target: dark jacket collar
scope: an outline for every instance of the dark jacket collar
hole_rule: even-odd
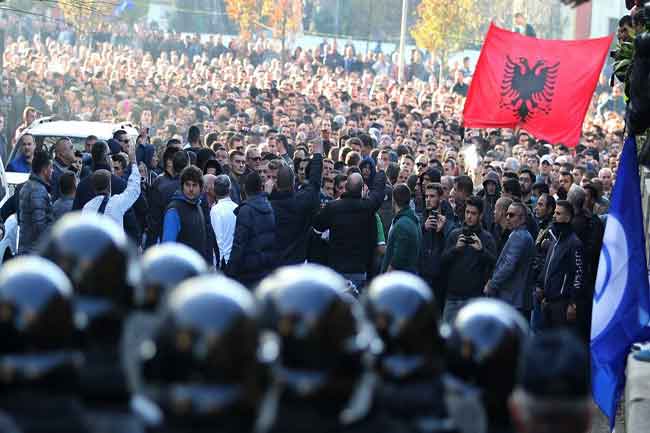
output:
[[[195,199],[191,199],[186,196],[182,191],[183,190],[178,190],[172,195],[172,200],[177,200],[182,201],[190,205],[195,206],[201,203],[201,197],[200,195]]]
[[[353,193],[346,191],[341,196],[342,199],[347,198],[352,198],[361,199],[361,193]]]
[[[92,170],[93,172],[101,169],[107,170],[112,173],[112,167],[111,167],[107,164],[104,162],[94,162],[92,166]]]
[[[417,222],[417,218],[414,212],[409,205],[406,208],[402,209],[398,212],[397,213],[394,218],[395,221],[399,219],[399,218],[406,217],[411,219]]]
[[[29,179],[37,182],[43,185],[48,191],[49,193],[50,189],[50,184],[46,182],[43,178],[36,174],[32,172],[30,175]]]
[[[269,199],[271,201],[288,199],[293,197],[294,193],[293,191],[277,191],[275,190],[270,194]]]

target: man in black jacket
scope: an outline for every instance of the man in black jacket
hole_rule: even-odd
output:
[[[576,235],[582,243],[584,272],[583,273],[583,291],[578,295],[577,304],[577,327],[581,337],[588,342],[590,337],[591,318],[594,292],[604,232],[604,225],[598,216],[594,215],[585,208],[586,193],[583,188],[573,185],[567,195],[567,200],[573,207],[574,212],[571,224]]]
[[[322,143],[314,143],[314,154],[307,168],[308,183],[298,190],[294,192],[294,174],[290,167],[286,166],[281,167],[278,171],[276,189],[271,193],[269,198],[275,214],[276,224],[276,235],[275,244],[277,264],[279,266],[303,263],[307,256],[308,241],[313,217],[320,207],[320,187],[323,166],[322,149]]]
[[[544,193],[540,195],[535,206],[535,213],[540,231],[539,232],[536,241],[536,256],[534,264],[535,280],[538,280],[543,271],[547,254],[550,247],[554,242],[554,236],[552,231],[553,225],[553,220],[556,204],[555,200],[551,194]],[[537,331],[543,327],[543,315],[541,309],[542,293],[536,291],[533,300],[533,310],[531,324],[533,331]]]
[[[102,141],[97,141],[92,148],[92,172],[104,169],[112,172],[112,165],[109,161],[107,144]],[[92,182],[92,176],[89,176],[78,184],[72,210],[81,210],[86,203],[96,196]],[[144,206],[146,209],[146,202],[141,194],[135,205],[124,214],[124,224],[125,232],[135,241],[139,244],[140,233],[133,208]],[[126,181],[112,174],[111,177],[111,191],[112,195],[121,194],[126,188]]]
[[[446,288],[443,280],[441,277],[442,273],[441,262],[442,254],[445,248],[445,241],[454,228],[453,221],[448,222],[446,217],[442,212],[441,206],[443,193],[442,186],[438,183],[427,184],[424,191],[425,197],[425,215],[423,223],[421,224],[422,234],[422,244],[420,260],[420,274],[422,278],[426,280],[434,292],[437,306],[441,314],[445,303]]]
[[[548,251],[542,271],[539,276],[537,294],[542,299],[542,308],[544,315],[545,328],[553,328],[576,324],[577,304],[583,296],[583,274],[584,270],[583,245],[572,227],[573,207],[569,202],[560,200],[556,205],[552,230],[554,241]]]
[[[254,286],[263,278],[273,271],[275,263],[275,245],[276,221],[273,209],[266,195],[262,190],[262,180],[257,172],[251,172],[247,177],[244,185],[247,199],[234,211],[237,216],[233,244],[227,271],[228,275],[250,288]]]
[[[465,222],[462,228],[458,228],[451,232],[447,240],[445,250],[442,256],[441,267],[446,270],[447,296],[443,316],[444,323],[451,323],[455,318],[459,310],[471,299],[483,295],[484,286],[491,274],[497,258],[495,242],[490,234],[481,227],[481,214],[483,210],[483,201],[478,197],[470,196],[465,203]]]
[[[376,245],[377,231],[375,215],[383,201],[385,193],[386,177],[381,159],[376,166],[378,170],[373,181],[367,198],[362,197],[364,182],[361,174],[355,173],[349,176],[346,185],[346,191],[339,200],[329,201],[317,215],[314,221],[314,228],[321,232],[329,230],[329,266],[351,281],[359,288],[365,284],[368,270],[371,265]]]
[[[495,223],[494,220],[494,211],[497,201],[500,197],[500,182],[499,175],[493,171],[489,171],[486,175],[483,181],[483,190],[477,194],[483,199],[484,205],[484,210],[482,216],[482,220],[483,228],[489,231],[491,231]]]
[[[147,217],[147,237],[145,247],[149,247],[159,242],[162,233],[162,225],[164,213],[174,193],[180,189],[180,185],[179,176],[182,170],[189,165],[189,159],[186,153],[179,150],[173,147],[168,147],[165,151],[163,156],[164,166],[164,173],[155,179],[148,192],[149,211]]]

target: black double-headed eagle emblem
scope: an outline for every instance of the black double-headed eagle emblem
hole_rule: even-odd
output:
[[[500,107],[510,109],[514,112],[521,122],[525,122],[539,113],[550,114],[551,104],[555,90],[560,63],[550,65],[544,60],[539,60],[531,67],[527,58],[520,56],[516,62],[507,55],[504,74],[501,86],[501,98]]]

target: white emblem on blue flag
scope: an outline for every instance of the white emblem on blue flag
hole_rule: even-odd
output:
[[[614,215],[608,215],[607,222],[599,263],[594,296],[594,305],[592,317],[591,340],[595,339],[607,326],[615,315],[624,295],[628,277],[628,244],[624,228]]]
[[[631,137],[626,140],[620,160],[605,231],[594,292],[591,335],[592,389],[594,400],[610,421],[610,428],[614,427],[617,406],[625,383],[625,365],[632,344],[650,339],[650,329],[648,325],[648,312],[650,308],[650,289],[648,281],[639,172],[635,139]]]

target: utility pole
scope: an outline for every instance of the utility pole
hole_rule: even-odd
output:
[[[405,59],[406,29],[407,25],[408,5],[408,0],[402,0],[402,4],[401,27],[400,36],[399,55],[398,80],[400,83],[404,81],[404,67]]]
[[[340,0],[336,0],[335,15],[335,33],[337,37],[339,36],[340,32]]]

